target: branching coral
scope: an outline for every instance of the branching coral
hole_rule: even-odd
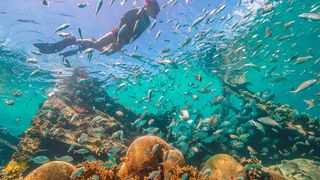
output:
[[[244,158],[243,157],[240,161],[241,165],[244,167],[244,172],[246,173],[250,180],[261,179],[265,179],[265,177],[262,170],[262,162],[256,158],[254,157],[252,157],[248,159]]]
[[[74,173],[80,169],[80,168],[84,168],[83,172],[78,176],[74,178],[78,180],[84,180],[97,178],[100,180],[116,180],[121,179],[117,176],[117,172],[119,168],[119,167],[115,165],[111,166],[108,162],[104,163],[103,161],[97,161],[91,162],[88,161],[76,166],[78,168]]]
[[[8,165],[7,165],[5,169],[3,169],[3,173],[5,174],[5,178],[3,179],[18,179],[22,177],[22,175],[23,171],[29,166],[25,163],[22,163],[14,161],[10,161]]]
[[[186,179],[191,180],[206,180],[206,176],[202,175],[195,167],[191,166],[187,166],[179,167],[181,166],[176,166],[166,177],[165,175],[165,179],[176,180]]]

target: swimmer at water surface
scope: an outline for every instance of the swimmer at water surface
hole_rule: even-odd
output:
[[[119,51],[122,47],[138,38],[150,25],[150,21],[149,16],[155,19],[160,11],[159,3],[155,0],[144,0],[144,6],[141,8],[136,8],[129,11],[121,18],[119,25],[115,27],[112,31],[107,33],[101,37],[97,40],[93,39],[77,39],[73,36],[69,36],[62,40],[58,42],[54,43],[34,43],[34,46],[38,48],[41,53],[46,54],[51,54],[60,52],[69,46],[76,45],[80,45],[79,49],[74,50],[61,53],[59,54],[65,57],[73,55],[81,51],[91,48],[102,52],[103,54],[110,55]]]

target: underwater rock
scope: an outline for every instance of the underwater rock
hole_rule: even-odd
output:
[[[130,176],[134,176],[136,175],[140,177],[144,177],[149,173],[153,171],[157,171],[161,162],[163,169],[163,175],[166,176],[168,172],[172,169],[177,165],[184,165],[185,161],[183,156],[181,152],[170,145],[160,138],[156,136],[142,136],[137,139],[130,145],[128,149],[122,165],[117,175],[122,178],[126,178]]]
[[[241,164],[236,161],[233,157],[226,154],[218,154],[213,156],[208,160],[204,166],[201,171],[202,174],[208,176],[208,180],[223,180],[228,179],[228,180],[241,178],[245,179],[245,174],[242,172],[244,168]]]
[[[36,169],[34,170],[25,177],[24,180],[69,180],[70,178],[71,173],[76,169],[74,166],[66,162],[60,161],[53,161],[45,164],[44,164]]]
[[[298,180],[316,180],[320,179],[320,162],[301,158],[297,158],[299,159],[289,160],[283,160],[282,159],[281,164],[274,165],[267,168],[268,171],[270,176],[270,179],[279,180],[283,179]]]

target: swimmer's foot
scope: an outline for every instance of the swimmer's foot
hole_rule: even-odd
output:
[[[55,43],[34,43],[33,45],[39,49],[39,53],[40,52],[44,54],[50,54],[62,51],[64,49],[69,46],[76,44],[76,38],[71,36],[68,37],[62,40]]]

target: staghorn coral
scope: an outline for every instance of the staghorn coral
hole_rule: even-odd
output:
[[[139,177],[143,177],[147,175],[147,174],[151,172],[159,169],[159,164],[162,163],[163,169],[167,172],[173,168],[177,164],[184,164],[184,159],[181,153],[173,147],[168,144],[160,138],[156,136],[142,136],[134,141],[129,147],[128,149],[122,165],[118,173],[119,177],[124,178],[137,175]],[[171,161],[164,162],[169,159]],[[161,175],[164,172],[160,172]]]
[[[60,161],[53,161],[42,165],[34,170],[25,177],[24,180],[51,180],[55,179],[64,180],[69,180],[70,178],[71,173],[76,169],[73,165],[66,162]]]
[[[207,176],[209,180],[229,180],[241,178],[245,178],[245,174],[243,172],[243,166],[234,159],[233,157],[226,154],[218,154],[213,156],[206,162],[206,163],[203,168],[202,167],[201,173]]]

